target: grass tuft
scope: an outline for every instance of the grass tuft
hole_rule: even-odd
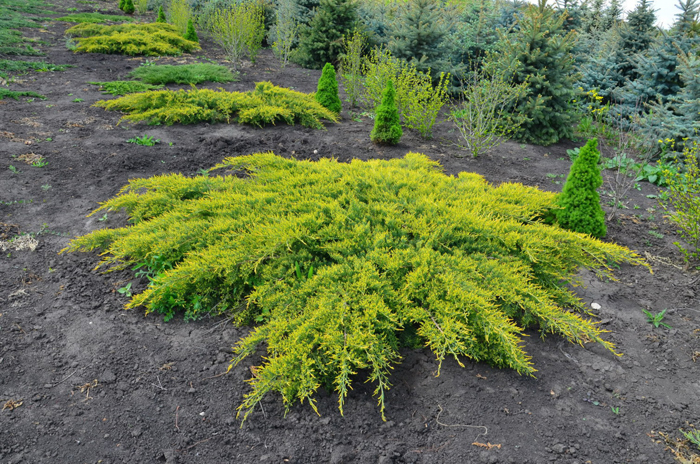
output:
[[[44,95],[31,91],[12,91],[4,88],[0,88],[0,100],[4,99],[5,97],[14,99],[15,100],[19,100],[19,97],[31,97],[35,98],[46,99]]]

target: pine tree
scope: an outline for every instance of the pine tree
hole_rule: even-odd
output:
[[[636,55],[647,50],[653,41],[655,36],[655,27],[656,15],[649,0],[639,0],[639,2],[634,10],[628,14],[626,26],[620,29],[620,45],[617,54],[617,60],[621,65],[620,70],[623,76],[631,79],[635,78],[634,72],[635,66],[634,60]]]
[[[340,113],[342,106],[338,93],[338,84],[336,78],[336,72],[334,67],[331,63],[326,63],[323,69],[322,74],[318,82],[317,91],[314,98],[324,107],[335,113]]]
[[[124,5],[123,11],[128,14],[133,14],[135,10],[134,3],[133,5],[133,0],[125,0]]]
[[[167,23],[164,11],[162,6],[160,6],[158,12],[158,14],[156,22],[161,23]]]
[[[680,13],[676,14],[676,20],[673,26],[673,32],[678,33],[676,34],[687,36],[693,32],[697,25],[697,20],[700,9],[700,4],[698,4],[698,0],[679,0],[677,7],[680,11]]]
[[[562,192],[558,199],[558,204],[562,209],[556,211],[557,222],[563,228],[601,238],[606,235],[605,216],[600,204],[600,199],[597,190],[602,184],[602,178],[598,164],[600,154],[597,148],[597,139],[593,138],[580,150],[579,155],[572,165]]]
[[[199,43],[199,39],[194,27],[192,19],[188,20],[187,28],[186,32],[184,36],[185,39],[188,40]]]
[[[446,38],[450,30],[450,21],[449,15],[456,13],[446,8],[442,3],[431,0],[411,0],[401,7],[387,34],[388,47],[394,57],[401,59],[415,65],[417,70],[427,74],[430,70],[433,77],[439,76],[439,72],[449,72],[453,75],[457,74],[453,66],[446,58],[448,54]]]
[[[374,127],[370,135],[371,140],[376,143],[394,145],[398,143],[403,133],[401,128],[399,115],[395,100],[395,91],[392,81],[388,80],[383,95],[381,104],[375,109],[375,122]]]
[[[566,33],[563,26],[566,16],[557,14],[546,5],[546,0],[540,0],[539,6],[529,6],[520,22],[520,30],[508,35],[502,34],[502,43],[495,71],[501,73],[514,84],[528,83],[528,93],[518,100],[515,117],[525,116],[526,120],[514,135],[517,139],[541,145],[548,145],[573,135],[572,127],[576,117],[570,103],[576,96],[574,81],[575,77],[571,52],[574,45],[575,32]]]
[[[342,50],[342,37],[351,31],[355,26],[357,20],[356,7],[351,0],[321,0],[316,14],[311,21],[309,25],[302,30],[300,43],[295,55],[295,61],[307,68],[319,69],[326,63],[335,63]]]

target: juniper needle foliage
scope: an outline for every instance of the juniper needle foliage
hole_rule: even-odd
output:
[[[175,123],[190,124],[201,122],[229,122],[234,121],[251,124],[260,127],[282,121],[290,125],[298,123],[308,127],[320,129],[324,128],[321,118],[336,122],[338,115],[322,106],[310,95],[275,86],[268,82],[256,83],[255,91],[249,92],[227,92],[223,90],[195,89],[174,91],[166,90],[132,94],[116,99],[99,101],[93,105],[110,110],[116,110],[128,113],[121,119],[135,122],[144,121],[154,124],[163,124],[170,125]]]
[[[340,113],[342,106],[338,93],[338,84],[336,78],[336,74],[334,66],[330,63],[326,63],[322,71],[322,74],[319,80],[316,93],[315,98],[321,105],[335,113]]]
[[[145,55],[149,56],[176,55],[200,49],[199,44],[185,39],[179,35],[175,27],[168,24],[158,23],[136,24],[127,24],[111,26],[83,23],[68,29],[65,34],[74,38],[78,43],[75,52],[98,53],[115,53],[129,55]]]
[[[606,235],[605,215],[600,205],[600,198],[597,190],[602,184],[602,178],[598,164],[600,154],[597,148],[597,139],[588,140],[586,145],[581,149],[578,156],[572,165],[561,195],[558,202],[562,208],[556,212],[557,220],[561,226],[571,230],[601,238]]]
[[[264,346],[267,352],[239,411],[246,417],[268,392],[279,392],[287,408],[305,399],[315,408],[314,393],[323,385],[336,391],[341,412],[357,371],[367,370],[382,412],[392,364],[399,363],[403,333],[412,333],[442,361],[449,355],[461,364],[464,357],[531,375],[535,370],[520,341],[524,327],[537,326],[543,334],[555,333],[574,343],[595,341],[612,350],[595,323],[575,313],[583,304],[567,287],[582,266],[612,277],[608,262],[642,263],[631,250],[540,222],[555,203],[555,194],[508,182],[494,188],[477,174],[461,173],[456,178],[442,174],[437,163],[420,154],[410,153],[402,159],[342,162],[327,159],[315,162],[284,159],[269,152],[226,159],[211,170],[224,175],[187,177],[177,173],[132,181],[94,212],[125,209],[131,219],[129,227],[98,230],[72,241],[65,251],[102,250],[101,268],[122,269],[143,264],[152,278],[146,290],[133,296],[126,307],[161,313],[168,319],[179,311],[192,320],[207,314],[231,314],[236,324],[260,323],[236,346],[234,365]]]

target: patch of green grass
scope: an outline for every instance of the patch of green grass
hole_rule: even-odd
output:
[[[17,29],[22,28],[35,28],[40,27],[40,22],[47,18],[39,16],[54,13],[44,9],[46,4],[41,0],[3,0],[0,3],[0,54],[7,55],[39,56],[43,53],[29,45],[25,45],[26,40]]]
[[[15,100],[19,100],[19,97],[33,97],[42,99],[46,99],[45,96],[32,91],[12,91],[4,88],[0,88],[0,100],[4,99],[5,97],[12,98]]]
[[[137,81],[112,81],[108,82],[89,82],[89,84],[95,85],[99,85],[101,90],[102,90],[106,93],[117,96],[122,96],[128,94],[148,91],[162,89],[163,85],[152,85]]]
[[[202,82],[212,82],[223,83],[232,82],[238,80],[229,69],[223,66],[203,63],[186,65],[157,65],[141,66],[130,73],[131,77],[139,79],[148,84],[198,84]]]
[[[94,23],[117,22],[129,22],[134,20],[132,17],[119,15],[112,15],[92,12],[94,13],[80,13],[72,14],[55,19],[56,21],[60,21],[80,23]]]
[[[0,77],[6,78],[10,74],[23,74],[30,71],[49,72],[62,71],[73,66],[69,65],[56,65],[41,61],[31,62],[33,61],[14,60],[0,59]]]

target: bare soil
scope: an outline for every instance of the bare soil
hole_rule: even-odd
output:
[[[560,191],[570,165],[565,149],[582,145],[582,140],[544,147],[506,143],[491,154],[474,159],[462,157],[449,123],[439,123],[434,139],[427,141],[408,131],[396,147],[378,147],[369,141],[373,120],[343,110],[341,122],[321,131],[282,125],[260,129],[234,125],[153,126],[117,124],[120,115],[90,105],[107,97],[86,82],[122,79],[145,59],[67,51],[63,32],[70,24],[51,22],[42,30],[25,31],[48,42],[46,61],[76,66],[60,73],[34,73],[22,77],[11,89],[39,91],[47,100],[0,101],[0,241],[28,232],[37,240],[36,249],[9,249],[0,254],[0,425],[0,463],[220,463],[224,462],[357,463],[672,463],[675,458],[669,446],[691,422],[700,428],[700,339],[699,274],[686,269],[672,242],[679,239],[654,198],[659,189],[645,182],[631,192],[626,209],[609,224],[608,239],[646,254],[655,273],[625,265],[618,270],[619,281],[609,282],[584,273],[586,287],[578,290],[584,301],[602,306],[595,313],[623,356],[617,357],[597,346],[574,346],[553,335],[543,339],[533,331],[525,342],[538,370],[536,379],[466,360],[464,369],[449,360],[437,378],[435,357],[427,350],[406,350],[393,375],[393,387],[387,395],[388,421],[383,423],[370,385],[358,379],[341,417],[334,394],[320,393],[318,417],[308,405],[298,405],[285,417],[280,398],[272,394],[243,426],[234,416],[250,379],[253,360],[225,375],[233,344],[248,332],[221,319],[163,322],[160,317],[121,309],[127,298],[116,290],[131,282],[136,292],[147,284],[129,272],[101,274],[93,270],[98,254],[57,254],[72,238],[102,227],[124,225],[124,215],[85,218],[101,202],[115,195],[129,178],[176,172],[193,175],[226,157],[270,150],[281,155],[311,160],[332,156],[342,160],[392,158],[417,150],[440,162],[447,174],[475,171],[492,183],[517,182]],[[282,69],[267,49],[256,64],[244,69],[239,83],[207,86],[246,91],[262,80],[306,92],[314,91],[320,73],[290,65]],[[159,64],[194,62],[199,56],[221,62],[217,50],[205,42],[202,54],[157,60]],[[650,324],[642,310],[667,311],[664,321],[671,329]],[[162,141],[152,148],[129,144],[126,139],[147,134]],[[44,157],[48,165],[35,168],[18,157],[33,154]],[[85,4],[63,3],[86,10]]]

